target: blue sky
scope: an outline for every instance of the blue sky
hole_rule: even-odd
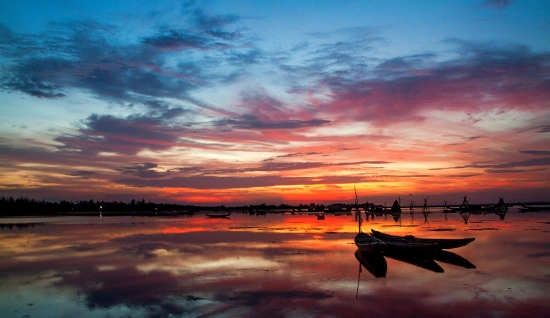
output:
[[[371,199],[381,199],[417,193],[457,197],[467,193],[477,194],[480,201],[496,201],[499,196],[519,200],[548,200],[550,153],[548,146],[550,105],[550,4],[546,1],[498,1],[274,1],[164,1],[159,3],[115,1],[0,1],[0,137],[0,194],[51,199],[91,198],[125,200],[140,196],[155,201],[240,204],[351,200],[353,185]]]

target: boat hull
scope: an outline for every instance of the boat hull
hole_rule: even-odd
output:
[[[232,214],[228,213],[226,214],[206,214],[204,215],[210,218],[227,218]]]
[[[426,255],[431,254],[437,251],[441,250],[440,245],[433,243],[429,243],[413,242],[408,240],[402,239],[385,239],[381,240],[386,244],[384,251],[384,255],[398,254],[401,255]]]
[[[392,235],[384,233],[371,229],[373,236],[383,241],[388,240],[398,240],[398,239],[411,242],[421,243],[434,244],[438,245],[440,249],[451,249],[461,247],[466,245],[470,243],[476,239],[474,238],[448,239],[439,239],[421,238],[417,238],[413,236],[400,236]]]
[[[354,240],[355,244],[358,248],[359,250],[367,252],[371,252],[382,253],[386,245],[385,243],[378,239],[368,234],[364,233],[361,233],[357,234]]]

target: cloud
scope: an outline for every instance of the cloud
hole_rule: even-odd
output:
[[[398,57],[386,60],[377,65],[375,72],[378,77],[388,79],[404,76],[425,75],[429,75],[429,67],[434,64],[436,56],[434,53],[423,53],[425,54],[420,54],[408,56]]]
[[[367,179],[362,176],[344,176],[340,177],[334,176],[302,177],[286,177],[273,175],[260,177],[243,177],[241,173],[260,172],[272,172],[291,171],[341,166],[378,165],[392,163],[385,161],[367,161],[328,163],[316,162],[275,162],[268,160],[259,165],[246,168],[220,168],[216,169],[196,166],[183,168],[175,168],[161,172],[157,171],[158,165],[153,163],[145,163],[117,168],[115,170],[126,175],[131,175],[138,178],[120,178],[115,181],[134,186],[173,187],[182,187],[206,189],[208,184],[212,187],[221,189],[226,188],[269,186],[280,184],[290,185],[305,184],[318,184],[324,182],[342,183],[363,181]],[[217,175],[232,175],[222,177]]]
[[[331,122],[327,120],[316,119],[302,120],[291,120],[269,121],[263,121],[256,117],[252,115],[243,115],[238,118],[234,119],[225,119],[219,120],[215,122],[216,125],[222,127],[227,127],[237,129],[250,129],[254,130],[271,129],[294,129],[308,127],[316,127],[324,125]]]
[[[277,158],[282,158],[299,157],[313,155],[319,155],[324,153],[318,152],[307,152],[305,153],[299,152],[297,153],[292,153],[284,155],[277,156]],[[271,159],[266,159],[269,160],[273,160]]]
[[[214,37],[227,40],[233,40],[242,36],[238,31],[229,31],[225,29],[227,27],[239,21],[240,17],[236,15],[231,14],[210,16],[205,14],[202,10],[195,10],[193,14],[194,21],[196,26],[204,32]]]
[[[375,46],[383,42],[372,29],[364,27],[342,28],[331,32],[322,32],[310,33],[311,41],[301,43],[294,47],[288,52],[277,52],[272,55],[272,62],[285,75],[285,79],[290,86],[289,92],[312,92],[324,88],[323,81],[329,77],[333,77],[342,82],[352,81],[371,75],[369,64],[375,59],[368,54],[373,51]]]
[[[234,129],[266,130],[275,129],[296,129],[312,127],[317,127],[331,123],[327,120],[312,117],[315,115],[304,112],[297,112],[293,107],[285,105],[284,103],[270,95],[263,87],[257,87],[241,92],[241,97],[240,106],[243,110],[243,114],[236,114],[231,118],[226,118],[215,121],[214,124],[218,127]]]
[[[510,0],[485,0],[481,5],[481,7],[492,8],[496,9],[501,10],[507,7],[511,4],[512,1]]]
[[[157,168],[157,164],[151,163],[145,163],[141,164],[137,164],[132,166],[127,166],[116,169],[114,169],[124,174],[128,174],[137,176],[141,178],[158,178],[163,176],[163,174],[156,171],[151,168]]]
[[[152,179],[130,178],[117,178],[114,182],[130,186],[139,187],[160,187],[186,188],[201,189],[225,189],[240,188],[263,187],[282,185],[326,184],[343,183],[357,183],[366,181],[369,178],[362,176],[331,176],[309,177],[293,177],[271,176],[246,177],[234,176],[188,176],[190,177],[174,176],[176,177]]]
[[[66,91],[74,88],[86,91],[101,99],[122,102],[140,102],[147,99],[139,96],[144,96],[149,98],[172,97],[185,98],[187,92],[198,84],[204,81],[198,68],[185,66],[178,70],[178,76],[171,74],[154,60],[160,57],[160,52],[154,52],[143,47],[129,46],[113,46],[93,23],[79,23],[62,26],[69,29],[69,35],[61,38],[50,38],[43,43],[36,41],[29,44],[34,50],[43,51],[44,58],[32,51],[26,52],[22,51],[19,58],[10,60],[1,82],[2,90],[19,91],[36,97],[51,98],[64,97]]]
[[[550,151],[532,150],[524,150],[519,152],[522,153],[533,155],[537,155],[548,156],[550,155]]]
[[[422,119],[420,111],[433,109],[438,110],[453,110],[465,112],[475,112],[497,108],[526,110],[531,109],[547,109],[550,98],[550,81],[547,76],[550,63],[550,55],[545,53],[535,53],[522,46],[500,47],[487,44],[477,44],[455,41],[461,54],[457,59],[436,63],[427,63],[425,59],[431,59],[432,55],[418,56],[405,62],[389,61],[383,62],[379,66],[385,70],[384,77],[377,77],[353,81],[339,76],[329,76],[322,81],[332,89],[332,100],[324,105],[327,112],[334,115],[337,119],[354,118],[381,124]],[[394,68],[389,68],[386,64],[392,64]],[[341,109],[348,110],[344,114]]]
[[[168,30],[154,36],[147,37],[143,39],[143,43],[150,45],[160,50],[179,51],[186,49],[211,50],[214,49],[226,49],[230,47],[229,45],[218,42],[214,42],[209,38],[193,34],[185,30]]]
[[[176,130],[169,126],[169,120],[182,114],[182,110],[174,110],[172,109],[165,112],[156,117],[139,115],[132,115],[125,118],[121,118],[109,115],[99,115],[95,114],[91,115],[86,119],[81,121],[82,127],[79,129],[80,135],[66,135],[57,137],[55,140],[63,144],[63,146],[58,147],[62,150],[68,150],[75,149],[82,150],[86,153],[96,154],[99,152],[110,152],[117,153],[134,154],[144,149],[162,150],[181,145],[178,141],[179,137]]]
[[[550,166],[550,157],[546,157],[544,158],[537,158],[529,159],[518,161],[501,164],[487,165],[478,165],[481,167],[502,168],[528,167],[535,166]]]
[[[73,175],[71,176],[86,177],[96,174],[96,173],[92,171],[80,170],[78,171],[76,171],[70,175]]]
[[[476,163],[468,165],[448,167],[446,168],[432,168],[428,170],[442,170],[453,169],[476,168],[492,168],[491,172],[495,173],[497,171],[494,169],[522,168],[521,167],[546,166],[550,166],[550,157],[543,158],[535,158],[518,161],[509,162],[501,164],[478,164]]]
[[[501,173],[505,174],[510,173],[521,173],[537,171],[546,171],[550,169],[546,168],[539,168],[537,169],[489,169],[485,170],[485,172],[490,173]]]
[[[212,66],[224,63],[224,58],[228,64],[239,62],[243,64],[255,63],[262,55],[261,51],[253,47],[248,41],[245,48],[243,37],[239,31],[226,29],[240,19],[236,16],[208,16],[199,11],[188,13],[193,21],[188,28],[159,28],[133,42],[115,40],[112,35],[121,36],[122,28],[114,25],[105,25],[90,20],[51,24],[53,28],[41,34],[29,35],[15,33],[5,26],[0,26],[2,37],[0,44],[0,52],[5,59],[2,76],[0,76],[0,89],[7,91],[18,91],[38,98],[61,98],[66,96],[68,91],[75,89],[90,93],[99,99],[121,103],[141,103],[146,105],[170,97],[193,103],[193,98],[189,96],[190,91],[212,85],[218,81],[227,81],[231,77],[221,71],[213,72],[207,70]],[[188,52],[184,59],[175,55],[184,50]],[[219,53],[230,48],[231,51],[221,55]]]
[[[330,163],[314,162],[278,162],[266,161],[262,164],[260,168],[254,169],[250,169],[256,171],[275,171],[294,170],[309,169],[322,167],[337,166],[354,166],[366,164],[375,165],[389,164],[392,162],[376,160],[371,161],[345,162]]]

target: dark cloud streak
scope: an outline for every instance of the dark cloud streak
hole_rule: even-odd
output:
[[[481,5],[481,7],[489,8],[493,8],[499,10],[501,10],[507,7],[511,4],[512,1],[510,0],[485,0]]]
[[[282,185],[326,184],[341,183],[353,183],[364,182],[368,178],[361,176],[339,176],[303,177],[290,177],[272,176],[250,177],[236,177],[198,176],[192,176],[190,177],[176,177],[161,179],[121,178],[113,181],[122,184],[137,187],[163,187],[182,188],[205,189],[223,189],[240,188],[263,187]]]
[[[497,171],[493,169],[495,169],[521,168],[522,167],[545,166],[550,166],[550,157],[543,158],[536,158],[528,159],[500,164],[475,164],[449,167],[445,168],[432,168],[428,170],[443,170],[453,169],[476,168],[492,168],[492,172]]]

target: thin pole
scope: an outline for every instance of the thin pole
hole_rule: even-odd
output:
[[[360,276],[362,268],[362,266],[360,262],[359,263],[359,271],[358,280],[357,287],[356,296],[356,300],[358,297],[358,292],[359,288]]]
[[[361,213],[358,206],[358,199],[355,186],[354,187],[355,197],[356,197],[355,201],[355,205],[358,216],[358,233],[362,233],[361,228],[362,222]]]

